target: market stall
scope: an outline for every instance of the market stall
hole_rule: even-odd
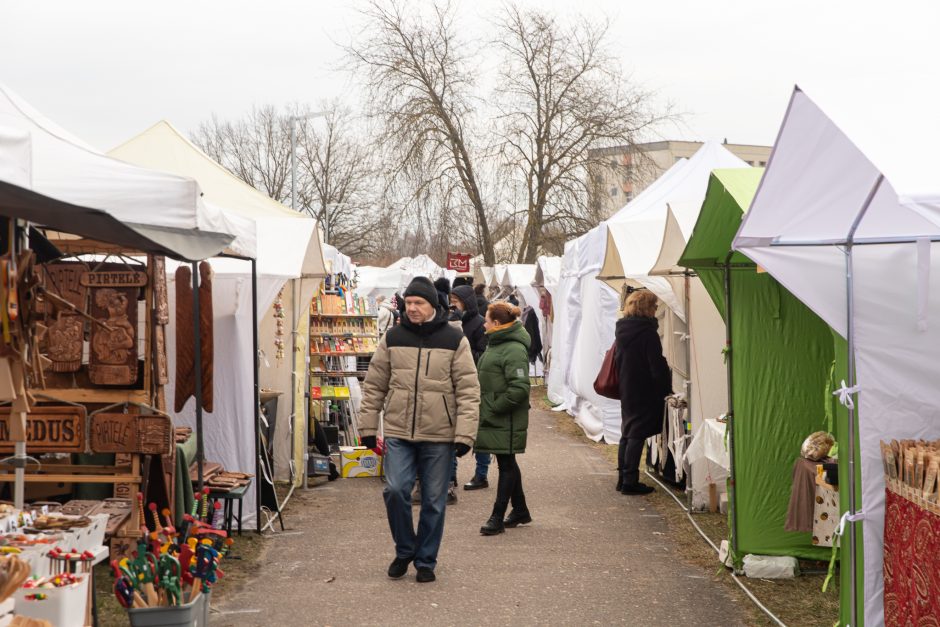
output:
[[[210,262],[215,281],[221,289],[212,315],[220,329],[233,325],[248,332],[232,336],[253,338],[251,345],[228,342],[218,347],[216,368],[220,376],[219,403],[213,413],[225,420],[207,415],[206,455],[230,471],[257,474],[256,494],[248,493],[242,499],[249,513],[244,522],[255,521],[260,530],[259,505],[278,511],[273,495],[271,454],[275,453],[273,438],[278,423],[288,435],[280,440],[289,442],[297,402],[296,393],[275,402],[276,393],[295,389],[303,374],[284,366],[285,298],[293,309],[293,297],[308,298],[325,270],[320,239],[313,220],[280,204],[240,180],[201,151],[166,121],[161,121],[112,150],[109,154],[135,164],[192,177],[200,182],[206,200],[226,215],[249,223],[254,236],[254,249],[243,252],[241,256],[256,260],[215,259]],[[195,424],[192,406],[177,408],[180,424]],[[248,282],[254,305],[239,297],[243,283]],[[268,390],[264,407],[273,412],[269,417],[262,414],[261,386]],[[290,470],[291,455],[281,447],[281,464]],[[286,282],[297,281],[285,295]],[[170,360],[176,364],[177,354],[171,351]],[[270,336],[261,337],[261,330],[270,330]],[[279,319],[274,302],[284,317]],[[296,317],[289,324],[295,328]],[[175,336],[175,326],[168,331]]]
[[[843,368],[830,327],[783,286],[742,255],[731,250],[732,239],[762,177],[760,168],[714,170],[694,230],[677,264],[695,270],[726,324],[728,386],[727,435],[731,475],[728,484],[731,557],[739,567],[746,554],[781,556],[826,560],[831,552],[824,541],[814,541],[812,530],[787,531],[789,508],[794,486],[794,464],[800,460],[802,443],[811,434],[822,431],[834,434],[841,447],[845,445],[845,434],[836,415],[835,398],[824,394],[834,376],[837,380]],[[812,487],[808,498],[812,508]]]
[[[859,472],[860,488],[848,481],[843,558],[843,622],[853,624],[904,624],[897,621],[921,620],[925,625],[940,618],[918,608],[900,617],[895,610],[913,598],[937,598],[935,578],[917,580],[917,593],[909,586],[900,597],[889,596],[888,565],[885,543],[912,532],[911,522],[887,527],[886,484],[881,442],[935,440],[940,434],[936,411],[940,365],[935,352],[940,342],[940,311],[935,296],[940,288],[937,247],[940,236],[940,199],[933,148],[940,137],[932,98],[916,93],[920,88],[899,99],[896,111],[872,111],[863,91],[844,90],[836,95],[824,84],[806,92],[794,89],[766,174],[734,242],[736,248],[766,270],[847,340],[848,373],[839,392],[848,410],[847,432],[842,442],[847,478]],[[915,498],[902,497],[925,517],[924,529],[931,529],[930,514]],[[887,503],[896,502],[897,490],[888,490]],[[890,595],[898,595],[897,580],[890,581]],[[915,556],[910,552],[900,559],[910,562]],[[890,118],[890,133],[883,125]]]

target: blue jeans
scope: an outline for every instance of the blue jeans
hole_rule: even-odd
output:
[[[395,544],[397,558],[413,559],[415,567],[435,569],[437,556],[443,533],[447,493],[454,456],[454,444],[447,442],[417,442],[393,438],[386,438],[383,462],[386,482],[383,494],[391,533]],[[411,500],[411,495],[418,472],[421,477],[421,504],[418,529],[415,533]]]
[[[488,453],[475,453],[476,467],[475,475],[483,479],[487,479],[488,470],[491,460],[491,455]]]

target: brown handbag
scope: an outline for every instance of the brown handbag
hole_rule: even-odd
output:
[[[616,341],[606,353],[599,372],[593,384],[595,392],[600,395],[611,399],[620,400],[619,381],[619,377],[616,360]]]

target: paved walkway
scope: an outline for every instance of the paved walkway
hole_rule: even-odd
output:
[[[490,538],[477,532],[490,513],[496,486],[473,492],[460,491],[458,504],[448,507],[445,533],[433,584],[416,584],[413,566],[403,580],[388,580],[385,571],[394,554],[384,510],[380,479],[342,479],[295,493],[285,515],[290,531],[271,538],[256,580],[215,610],[212,625],[610,625],[746,625],[744,609],[710,578],[713,573],[683,563],[673,551],[665,523],[643,497],[625,497],[614,492],[615,473],[595,448],[555,429],[557,413],[532,410],[528,452],[520,457],[524,484],[534,523]],[[466,482],[472,473],[472,458],[461,460],[460,479]],[[498,474],[494,463],[491,480]]]

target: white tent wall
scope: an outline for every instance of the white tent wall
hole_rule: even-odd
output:
[[[881,111],[866,120],[864,86],[855,99],[820,99],[832,105],[832,119],[803,92],[795,89],[765,176],[735,240],[735,247],[759,264],[843,336],[848,336],[848,256],[840,246],[814,244],[845,241],[857,223],[856,241],[864,242],[851,248],[854,338],[862,494],[855,507],[865,513],[859,527],[864,549],[864,617],[867,625],[884,624],[883,553],[885,488],[879,441],[940,437],[940,421],[935,410],[940,403],[940,363],[935,352],[940,343],[940,243],[940,226],[932,218],[940,195],[918,196],[913,193],[940,186],[930,148],[940,139],[940,126],[931,111],[913,117],[907,107],[932,106],[929,98],[899,98],[897,113]],[[914,135],[885,130],[884,119],[917,125]],[[851,442],[841,442],[840,454],[849,455]],[[897,145],[898,138],[910,141],[910,145]],[[854,144],[856,136],[860,138],[863,152]],[[879,180],[881,171],[891,178]]]
[[[281,289],[281,298],[284,315],[283,323],[284,357],[280,360],[276,359],[277,349],[274,343],[276,336],[277,320],[274,302],[259,320],[259,348],[260,354],[259,382],[261,389],[282,392],[278,399],[273,446],[274,475],[277,480],[287,480],[291,478],[290,463],[293,459],[293,450],[291,420],[292,401],[291,386],[293,367],[291,356],[291,314],[293,305],[291,284],[288,280]],[[262,415],[262,433],[264,430],[264,419]]]
[[[358,276],[355,291],[358,295],[369,298],[375,298],[380,295],[389,298],[400,290],[402,270],[394,267],[357,266],[356,271]]]
[[[18,186],[31,189],[31,179],[32,149],[30,136],[27,131],[9,127],[0,126],[0,179]]]
[[[568,369],[570,362],[569,340],[574,336],[574,315],[580,315],[580,309],[567,304],[569,297],[573,292],[578,281],[576,266],[577,250],[580,240],[571,240],[565,244],[564,253],[559,271],[559,278],[553,293],[554,322],[552,332],[552,366],[547,376],[546,385],[548,399],[560,410],[567,409],[570,393],[567,384]]]
[[[252,343],[252,289],[249,262],[243,260],[242,265],[249,266],[248,274],[215,273],[213,279],[213,326],[214,348],[213,366],[214,384],[214,412],[202,414],[205,459],[219,462],[228,470],[255,474],[255,469],[253,348]],[[262,318],[286,280],[281,277],[258,277],[258,317]],[[176,317],[171,314],[166,330],[166,342],[170,379],[165,391],[170,406],[174,397],[176,357],[175,349]],[[174,424],[195,428],[195,402],[191,399],[179,414],[174,414]],[[254,522],[256,507],[255,490],[249,490],[244,497],[244,523]],[[168,263],[168,299],[170,312],[176,311],[176,294],[175,275],[169,268],[175,264]],[[235,260],[211,260],[213,268],[226,265],[217,262]]]

